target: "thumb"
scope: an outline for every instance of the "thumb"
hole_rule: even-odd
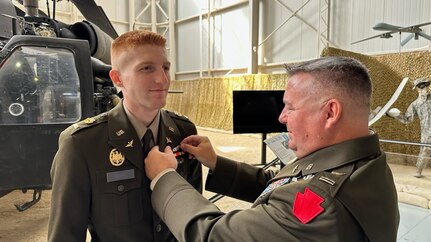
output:
[[[169,154],[173,154],[172,148],[170,146],[166,146],[164,150],[165,153]]]

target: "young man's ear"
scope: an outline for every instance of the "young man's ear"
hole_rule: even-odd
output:
[[[109,73],[109,75],[113,83],[116,87],[122,87],[122,82],[120,77],[120,73],[117,70],[111,69]]]

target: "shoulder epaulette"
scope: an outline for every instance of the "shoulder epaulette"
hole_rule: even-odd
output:
[[[177,112],[173,111],[166,110],[167,112],[170,116],[170,117],[186,121],[191,122],[189,118],[185,115],[183,115]]]
[[[341,167],[335,169],[330,172],[325,171],[317,173],[311,180],[309,184],[318,187],[323,191],[327,192],[330,196],[334,198],[339,190],[347,179],[348,179],[354,170],[355,163],[353,162],[348,164]]]
[[[83,120],[72,125],[72,129],[71,134],[73,134],[84,129],[94,126],[101,123],[107,122],[108,118],[108,117],[107,113],[103,113],[94,117],[90,117]]]

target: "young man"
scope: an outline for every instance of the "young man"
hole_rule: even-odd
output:
[[[413,84],[418,93],[417,99],[412,102],[407,109],[404,115],[400,114],[399,110],[395,108],[390,110],[387,115],[394,118],[404,124],[411,123],[414,119],[415,114],[418,115],[420,123],[421,131],[421,143],[427,144],[431,144],[431,101],[430,80],[424,78],[420,78],[415,80]],[[416,165],[417,171],[414,176],[417,178],[422,178],[422,172],[424,168],[426,168],[429,159],[431,159],[431,147],[425,147],[421,146]]]
[[[186,118],[162,109],[165,105],[170,82],[169,72],[170,64],[168,60],[165,47],[166,39],[159,34],[145,31],[131,31],[120,36],[112,43],[111,52],[112,69],[109,74],[113,82],[121,91],[124,97],[118,105],[108,112],[73,125],[61,133],[59,140],[59,149],[54,159],[51,171],[53,184],[48,237],[48,241],[85,241],[88,228],[92,241],[175,241],[173,236],[152,209],[150,198],[150,182],[144,173],[144,160],[150,147],[157,144],[161,149],[166,146],[179,147],[181,140],[190,135],[196,134],[196,127]],[[184,154],[176,157],[180,163],[177,170],[196,190],[201,191],[202,176],[200,162]]]
[[[253,166],[233,161],[216,155],[208,139],[200,136],[190,136],[182,142],[183,149],[194,155],[212,171],[207,178],[207,188],[212,191],[224,194],[254,203],[250,209],[233,211],[225,214],[198,193],[175,172],[176,160],[168,146],[163,153],[153,148],[145,160],[146,175],[152,180],[152,203],[156,211],[166,223],[178,240],[183,241],[364,241],[392,242],[396,241],[399,218],[397,195],[391,171],[386,162],[385,154],[380,150],[379,140],[376,134],[368,129],[368,120],[372,87],[370,78],[365,67],[354,59],[342,57],[327,57],[306,62],[294,67],[288,72],[289,78],[284,97],[285,107],[278,120],[287,126],[289,139],[288,147],[294,151],[297,157],[295,162],[284,167],[277,175]],[[180,204],[188,204],[180,208]]]

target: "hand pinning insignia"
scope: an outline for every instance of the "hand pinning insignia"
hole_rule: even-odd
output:
[[[109,156],[110,163],[114,166],[120,166],[124,163],[125,159],[124,155],[116,149],[115,148],[111,150]]]
[[[175,156],[179,162],[180,163],[182,163],[183,159],[179,157],[182,156],[186,154],[188,154],[188,158],[191,159],[192,159],[195,157],[191,154],[187,153],[181,149],[180,145],[177,146],[172,148],[172,150]]]
[[[125,147],[128,148],[129,147],[133,147],[133,144],[134,140],[132,140],[128,142]]]
[[[119,136],[123,135],[125,132],[124,130],[118,130],[117,132],[116,130],[116,135]]]

